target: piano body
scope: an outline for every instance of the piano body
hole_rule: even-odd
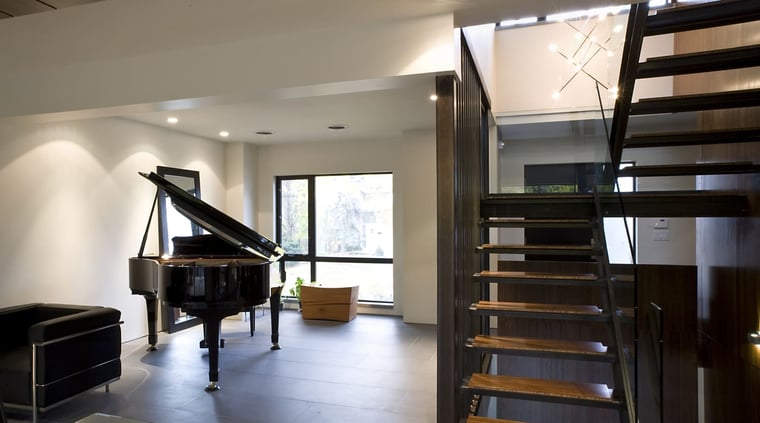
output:
[[[219,389],[219,369],[220,325],[222,319],[265,303],[269,298],[271,302],[272,349],[279,349],[278,339],[280,288],[270,289],[269,265],[279,259],[285,252],[277,244],[183,190],[156,173],[139,173],[153,183],[170,197],[172,204],[178,211],[210,233],[201,235],[174,238],[174,255],[170,257],[144,256],[143,252],[150,223],[146,229],[138,256],[129,259],[130,285],[133,294],[143,295],[146,299],[150,350],[154,350],[157,342],[156,317],[157,299],[168,306],[181,308],[188,314],[200,318],[204,324],[204,339],[209,353],[209,382],[205,390],[214,391]]]

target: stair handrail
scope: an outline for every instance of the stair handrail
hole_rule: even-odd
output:
[[[601,276],[605,280],[606,288],[608,310],[612,323],[616,357],[620,371],[623,387],[626,410],[629,423],[636,423],[636,411],[633,392],[631,386],[631,379],[629,375],[622,334],[620,319],[617,312],[618,308],[615,296],[613,283],[615,279],[611,272],[604,231],[603,218],[603,214],[600,197],[597,187],[594,187],[593,193],[596,219],[595,241],[600,252],[600,264]]]

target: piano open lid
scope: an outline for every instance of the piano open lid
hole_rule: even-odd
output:
[[[279,245],[208,204],[192,195],[154,172],[147,173],[139,172],[139,174],[153,183],[170,197],[173,206],[182,214],[192,221],[211,233],[218,236],[236,247],[272,262],[279,260],[285,252]]]

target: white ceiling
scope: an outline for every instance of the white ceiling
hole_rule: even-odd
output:
[[[130,114],[122,117],[206,138],[230,141],[263,144],[290,142],[314,142],[344,139],[361,140],[377,140],[397,137],[406,131],[435,129],[435,103],[428,98],[435,92],[433,76],[410,80],[401,87],[334,95],[325,95],[273,100],[263,100],[229,104],[224,104],[178,110]],[[337,131],[327,128],[336,124],[348,125],[346,129]],[[171,116],[178,118],[179,123],[169,124],[166,119]],[[221,129],[231,134],[226,139],[219,136]],[[273,135],[257,135],[256,131],[271,131]]]
[[[259,143],[263,144],[287,142],[314,142],[339,139],[378,140],[397,136],[405,131],[428,130],[435,128],[435,104],[428,98],[434,90],[434,76],[420,76],[393,83],[394,86],[335,95],[296,95],[291,97],[251,101],[243,99],[225,99],[223,103],[182,108],[175,105],[170,113],[158,105],[145,109],[158,111],[122,114],[120,117],[215,140]],[[379,17],[392,18],[420,16],[453,12],[456,26],[467,26],[533,15],[543,16],[550,13],[632,2],[626,0],[325,0],[285,0],[276,2],[262,2],[260,7],[267,9],[264,15],[279,16],[281,22],[262,22],[252,26],[261,31],[287,30],[303,26],[328,25],[330,20],[338,21],[350,19],[354,22],[368,22]],[[235,17],[231,6],[238,0],[226,0],[218,2],[188,2],[188,6],[203,8],[206,18],[255,19],[261,16]],[[72,1],[68,8],[45,13],[75,13],[74,8],[97,7],[98,1],[90,5],[74,6],[77,2]],[[201,26],[194,34],[206,42],[216,34],[204,34]],[[332,124],[346,124],[348,128],[339,132],[330,130],[326,127]],[[25,16],[0,21],[21,25]],[[179,118],[178,124],[169,124],[166,120],[170,115]],[[112,54],[126,53],[122,48],[111,46]],[[158,40],[157,47],[170,42],[171,31],[165,40]],[[272,135],[266,136],[254,134],[262,130],[273,131]],[[219,136],[221,130],[230,131],[230,136],[226,139]],[[140,17],[124,16],[125,21],[133,22]],[[138,28],[130,25],[131,31],[138,30],[132,38],[140,37]],[[164,23],[161,17],[155,17],[156,25]],[[126,0],[103,0],[106,2]],[[72,41],[84,43],[88,40]]]

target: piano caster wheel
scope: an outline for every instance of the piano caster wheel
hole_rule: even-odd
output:
[[[205,339],[199,342],[199,348],[203,349],[208,348],[208,345]],[[224,339],[220,339],[220,343],[219,348],[224,348],[225,344],[225,340]]]
[[[156,349],[158,348],[154,345],[149,345],[149,346],[146,351],[150,352],[158,350]]]
[[[277,343],[275,344],[273,344],[270,348],[270,350],[280,350],[281,348],[279,344]]]
[[[217,391],[220,389],[220,385],[219,387],[218,382],[209,382],[207,386],[205,387],[205,391],[210,392]]]

